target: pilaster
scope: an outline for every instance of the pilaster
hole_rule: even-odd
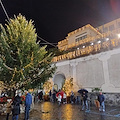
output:
[[[72,71],[73,75],[72,78],[73,76],[73,82],[77,83],[77,78],[76,80],[77,76],[76,71],[76,67],[78,64],[78,62],[74,61],[72,62],[70,62],[70,64],[73,68],[73,73]]]
[[[109,74],[108,63],[108,59],[110,59],[111,55],[110,54],[106,54],[101,56],[100,55],[99,60],[102,61],[103,65],[103,70],[105,83],[102,85],[102,89],[105,93],[106,92],[110,91],[111,88],[115,88],[113,84],[110,83]]]

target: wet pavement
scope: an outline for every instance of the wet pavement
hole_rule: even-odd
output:
[[[95,106],[91,106],[90,109],[90,111],[86,111],[86,112],[81,110],[81,105],[77,104],[67,104],[63,105],[63,103],[60,107],[57,103],[45,102],[41,102],[43,103],[39,103],[35,104],[35,105],[34,109],[30,112],[30,120],[120,120],[120,108],[118,107],[106,107],[106,112],[99,112],[97,108]],[[24,114],[20,114],[19,116],[19,120],[24,120],[23,117],[24,119]],[[0,120],[5,120],[5,116],[0,116]],[[10,119],[8,120],[12,120],[10,115]]]

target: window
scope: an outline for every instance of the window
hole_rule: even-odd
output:
[[[81,40],[86,38],[88,36],[86,35],[80,37],[75,39],[75,42],[79,42]]]

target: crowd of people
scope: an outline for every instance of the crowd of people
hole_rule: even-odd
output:
[[[82,92],[81,90],[79,94],[79,92],[75,93],[72,91],[71,92],[68,98],[66,94],[64,91],[60,90],[58,91],[54,90],[52,91],[50,90],[49,94],[49,98],[50,102],[54,102],[52,103],[58,102],[59,105],[69,103],[74,104],[78,104],[82,105],[82,110],[88,110],[86,111],[90,110],[90,99],[88,97],[88,91],[84,91],[84,88]],[[99,106],[99,111],[103,111],[104,113],[105,109],[105,105],[104,102],[105,98],[103,94],[102,93],[101,91],[99,95],[98,94],[98,98],[97,100],[99,103],[98,102]],[[38,99],[39,97],[38,101],[45,101],[43,97],[43,93],[42,91],[38,93]]]
[[[40,102],[45,101],[44,97],[43,96],[44,94],[42,90],[41,91],[33,95],[32,95],[27,91],[25,92],[25,96],[24,101],[22,101],[20,96],[18,95],[20,94],[15,94],[17,95],[13,98],[15,99],[7,99],[6,111],[7,115],[6,116],[6,120],[9,120],[9,115],[12,111],[12,120],[18,120],[18,117],[20,113],[20,104],[24,104],[25,114],[24,120],[29,120],[29,112],[31,108],[31,104],[33,108],[34,107],[34,103],[36,102]],[[51,91],[50,89],[49,94],[49,101],[54,103],[58,103],[59,107],[62,104],[68,104],[66,103],[77,104],[75,103],[82,105],[82,110],[90,110],[88,95],[88,91],[85,91],[83,88],[82,90],[77,92],[78,93],[74,93],[72,90],[71,93],[70,93],[68,98],[67,94],[63,91],[61,90],[57,91],[55,90]],[[99,107],[99,111],[103,111],[104,113],[105,109],[105,103],[104,105],[105,98],[101,91],[100,94],[98,96]],[[5,96],[4,94],[3,96]]]
[[[27,90],[25,93],[25,101],[22,101],[20,96],[18,95],[20,94],[16,94],[16,96],[12,99],[7,99],[6,111],[7,115],[6,116],[6,120],[9,120],[9,116],[12,111],[12,120],[18,120],[18,119],[20,112],[20,104],[24,104],[25,109],[25,113],[24,120],[29,120],[29,112],[31,107],[32,101],[32,96]]]

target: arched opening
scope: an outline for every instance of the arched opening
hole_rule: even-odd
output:
[[[56,90],[58,90],[62,88],[65,82],[65,76],[62,74],[59,74],[55,75],[55,76],[53,80],[54,84],[53,88]]]

